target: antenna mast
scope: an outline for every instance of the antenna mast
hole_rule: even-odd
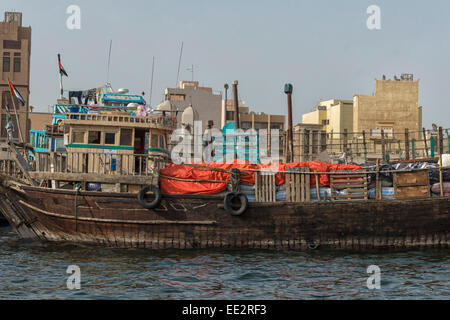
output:
[[[152,68],[151,85],[150,91],[149,106],[151,107],[152,98],[153,90],[153,85],[154,73],[155,57],[153,56]]]
[[[179,76],[181,62],[183,49],[183,45],[184,43],[182,42],[180,53],[178,68],[177,75],[176,86],[174,87],[177,87],[178,86]]]
[[[111,56],[112,44],[112,38],[110,41],[109,52],[108,57],[107,74],[107,83],[109,83],[110,67]]]

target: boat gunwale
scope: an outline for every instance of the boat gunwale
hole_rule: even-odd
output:
[[[450,197],[433,196],[431,197],[427,197],[403,199],[384,199],[378,200],[374,199],[360,200],[349,200],[314,202],[289,202],[283,201],[266,203],[264,202],[249,202],[249,207],[282,207],[287,205],[306,206],[337,206],[345,204],[359,204],[363,203],[372,204],[397,204],[420,201],[424,201],[431,202],[439,200],[445,200],[450,201]],[[109,192],[87,191],[81,191],[62,189],[54,189],[24,185],[19,186],[25,191],[34,191],[46,193],[85,196],[100,197],[123,198],[136,198],[138,193],[119,193]],[[162,197],[168,199],[181,199],[192,200],[196,199],[209,200],[221,202],[223,201],[224,197],[223,195],[204,195],[182,194],[163,194]]]

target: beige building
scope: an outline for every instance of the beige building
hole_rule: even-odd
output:
[[[46,130],[46,125],[51,125],[52,121],[52,113],[36,112],[30,112],[28,116],[29,116],[29,129],[32,130]]]
[[[244,101],[239,101],[239,113],[240,127],[245,130],[250,129],[279,129],[283,131],[285,130],[285,115],[276,115],[268,114],[261,112],[252,112],[249,107],[246,107]],[[235,109],[234,104],[234,100],[222,100],[222,123],[221,127],[230,122],[234,122],[234,115]]]
[[[0,56],[2,57],[0,85],[1,101],[0,141],[6,141],[6,105],[10,110],[15,129],[14,137],[18,139],[19,137],[18,131],[20,127],[24,141],[28,141],[28,116],[30,88],[30,67],[31,45],[31,27],[22,27],[22,13],[16,12],[6,12],[4,21],[0,23]],[[20,126],[16,124],[16,116],[14,109],[8,84],[8,79],[11,81],[24,99],[26,104],[24,107],[15,98],[15,104],[17,111]]]
[[[165,91],[165,103],[162,104],[164,110],[178,111],[177,119],[179,126],[182,124],[183,113],[191,104],[193,111],[187,111],[192,113],[193,120],[199,120],[203,122],[203,124],[212,119],[216,128],[220,128],[221,118],[222,93],[214,93],[211,87],[200,87],[198,81],[180,81],[179,88],[167,88]],[[166,105],[168,101],[170,105]],[[188,116],[189,119],[192,116]]]
[[[313,124],[322,125],[326,133],[339,132],[343,132],[346,130],[349,132],[353,131],[353,101],[349,100],[345,100],[331,99],[333,100],[322,101],[315,107],[312,112],[302,115],[302,124]]]
[[[354,95],[353,131],[360,132],[364,130],[369,133],[372,138],[380,134],[383,129],[387,136],[395,137],[400,134],[402,138],[406,128],[411,132],[415,132],[410,137],[418,137],[418,131],[422,130],[422,107],[420,107],[418,102],[419,94],[419,81],[414,81],[412,75],[407,74],[403,74],[400,79],[390,80],[376,80],[376,90],[375,95]]]

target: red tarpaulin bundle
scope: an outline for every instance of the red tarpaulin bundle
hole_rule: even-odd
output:
[[[255,184],[255,176],[254,171],[245,171],[248,170],[266,170],[271,169],[271,164],[245,164],[234,162],[236,163],[214,163],[210,164],[204,163],[199,163],[195,166],[183,165],[176,165],[172,164],[160,171],[162,176],[160,180],[161,190],[163,194],[194,194],[198,195],[205,194],[216,194],[225,190],[227,186],[227,182],[230,181],[230,173],[226,172],[197,167],[199,166],[225,170],[238,169],[245,174],[241,174],[241,183],[246,184]],[[278,171],[281,171],[276,174],[276,185],[283,185],[285,182],[285,174],[283,171],[289,171],[290,168],[307,167],[313,172],[322,172],[341,171],[346,170],[350,171],[363,169],[362,167],[354,165],[347,165],[331,164],[320,161],[311,161],[307,162],[302,162],[283,164],[278,165]],[[329,175],[323,174],[319,176],[319,183],[324,186],[329,186]],[[311,174],[311,184],[315,185],[315,177]],[[202,181],[191,181],[193,180],[204,180]]]

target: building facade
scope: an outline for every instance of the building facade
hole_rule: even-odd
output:
[[[250,108],[245,106],[245,101],[240,100],[239,103],[239,113],[240,127],[245,130],[252,129],[258,130],[259,129],[278,129],[284,131],[285,129],[285,115],[276,115],[268,114],[261,112],[254,112],[250,111]],[[222,111],[222,129],[225,124],[234,121],[234,115],[235,109],[234,104],[234,100],[223,100],[222,103],[223,106]]]
[[[19,129],[21,130],[23,139],[28,142],[29,123],[28,119],[30,88],[30,67],[31,45],[31,27],[22,27],[22,13],[16,12],[6,12],[4,21],[0,23],[0,56],[2,57],[0,85],[1,101],[0,141],[6,141],[7,134],[5,129],[7,116],[7,108],[9,108],[13,123],[15,128],[14,139],[20,139]],[[12,100],[8,83],[9,79],[25,100],[25,106],[22,106],[17,99]],[[16,120],[16,112],[19,119],[19,124]]]
[[[362,132],[363,130],[373,137],[381,134],[382,129],[387,137],[402,137],[406,129],[412,132],[411,137],[418,137],[419,133],[422,129],[422,107],[419,106],[419,81],[414,81],[413,76],[404,74],[399,80],[396,76],[394,80],[376,80],[376,91],[374,95],[354,95],[353,132]]]
[[[29,116],[29,129],[32,130],[46,130],[46,126],[52,124],[53,117],[52,119],[53,114],[52,113],[40,112],[30,112],[28,116]]]
[[[200,87],[198,81],[180,81],[179,88],[167,88],[165,91],[165,102],[170,102],[161,104],[165,105],[164,109],[172,111],[178,111],[177,118],[178,124],[182,125],[183,112],[191,106],[193,110],[189,110],[187,111],[194,114],[194,121],[200,120],[204,123],[211,120],[214,122],[214,127],[219,128],[220,130],[221,117],[222,93],[214,93],[212,88],[206,87]]]
[[[331,99],[333,100],[322,101],[315,107],[312,112],[302,115],[302,124],[315,124],[323,126],[323,130],[327,133],[338,133],[346,131],[351,132],[353,129],[353,101],[349,100],[345,100]]]

